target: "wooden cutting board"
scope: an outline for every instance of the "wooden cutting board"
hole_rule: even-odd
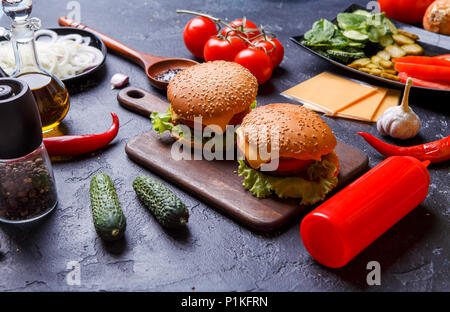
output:
[[[275,230],[306,209],[312,209],[313,207],[299,206],[299,199],[281,199],[274,197],[263,199],[258,199],[242,187],[242,178],[237,175],[238,166],[237,161],[219,160],[208,161],[204,160],[174,160],[171,156],[172,139],[167,136],[160,136],[153,131],[149,131],[129,141],[126,147],[126,152],[131,159],[161,176],[190,192],[244,224],[259,231],[270,231]],[[338,190],[361,175],[367,169],[368,161],[367,155],[354,147],[339,142],[335,150],[340,160],[340,169]],[[147,116],[153,111],[165,111],[168,104],[156,97],[141,89],[131,87],[121,90],[117,98],[123,106],[140,114]]]

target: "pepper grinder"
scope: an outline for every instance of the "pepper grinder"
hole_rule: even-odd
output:
[[[47,132],[57,127],[67,114],[70,106],[69,94],[63,82],[55,76],[51,74],[40,65],[36,50],[35,39],[35,31],[40,29],[41,21],[37,18],[30,18],[32,7],[32,0],[2,0],[2,8],[4,12],[12,21],[11,29],[7,30],[3,29],[3,37],[11,41],[15,57],[15,70],[10,76],[24,80],[29,86],[37,103],[40,114],[42,125],[42,131]]]
[[[0,221],[8,223],[26,223],[42,218],[55,208],[57,204],[57,195],[53,173],[49,157],[43,142],[42,128],[38,107],[29,87],[24,81],[13,78],[0,78]]]

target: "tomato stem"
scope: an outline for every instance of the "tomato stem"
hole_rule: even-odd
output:
[[[255,44],[251,42],[253,40],[257,38],[262,35],[258,34],[250,39],[245,37],[240,34],[240,32],[244,33],[256,31],[261,31],[264,27],[258,28],[246,28],[245,25],[246,21],[246,17],[244,15],[242,25],[238,27],[233,27],[228,23],[221,19],[208,14],[187,10],[176,10],[176,13],[188,14],[192,15],[201,16],[209,19],[215,23],[220,26],[221,24],[230,29],[225,33],[225,39],[229,38],[228,37],[229,33],[234,32],[236,36],[254,48],[259,48]],[[266,49],[264,48],[265,53],[268,53]],[[268,33],[274,36],[275,38],[275,35],[271,33]]]

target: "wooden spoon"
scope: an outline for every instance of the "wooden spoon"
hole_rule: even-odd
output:
[[[170,69],[183,69],[198,64],[197,62],[189,59],[179,58],[170,58],[150,55],[133,49],[98,31],[78,22],[66,17],[60,17],[58,21],[61,26],[65,26],[83,29],[91,32],[98,36],[105,44],[110,49],[124,56],[144,68],[147,76],[153,86],[163,90],[167,88],[168,82],[161,81],[156,79],[156,75],[160,74]]]

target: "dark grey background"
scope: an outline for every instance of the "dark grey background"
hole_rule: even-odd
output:
[[[152,88],[140,68],[113,54],[109,53],[104,70],[75,86],[71,85],[71,108],[63,126],[69,134],[95,133],[104,131],[110,124],[109,111],[118,112],[121,124],[119,135],[112,145],[100,152],[68,161],[53,161],[60,202],[56,210],[46,220],[34,226],[20,227],[0,225],[0,291],[88,291],[95,290],[169,291],[449,291],[449,177],[448,163],[430,167],[431,183],[427,199],[418,207],[343,269],[329,270],[315,262],[304,249],[299,233],[300,216],[277,233],[263,234],[250,231],[194,197],[170,185],[189,207],[191,215],[187,232],[177,234],[170,233],[161,228],[150,214],[138,201],[131,187],[132,180],[139,174],[153,174],[129,160],[124,151],[126,141],[151,129],[149,120],[122,109],[116,101],[117,91],[110,90],[109,79],[115,72],[129,74],[131,84],[163,97],[161,93]],[[323,71],[343,73],[321,60],[306,53],[287,39],[291,36],[301,34],[308,30],[314,21],[322,17],[331,18],[353,2],[364,5],[367,1],[242,1],[81,1],[81,21],[135,48],[155,55],[191,57],[182,40],[183,27],[191,17],[174,13],[176,9],[191,9],[233,19],[244,16],[278,34],[285,47],[285,59],[268,83],[261,87],[258,96],[258,103],[287,102],[280,92]],[[128,223],[125,241],[106,246],[97,236],[92,225],[89,195],[89,179],[97,172],[107,172],[114,180]],[[412,106],[423,122],[419,136],[406,144],[417,144],[438,139],[449,134],[448,127],[449,118],[444,109],[449,103],[449,97],[414,92],[411,96]],[[354,135],[359,130],[377,133],[374,125],[324,117],[339,139],[367,152],[372,167],[384,159]],[[59,16],[67,14],[67,1],[53,0],[35,0],[33,15],[42,18],[44,27],[55,27]],[[381,286],[367,286],[367,263],[373,260],[381,263]],[[67,263],[74,260],[81,264],[81,286],[67,286]],[[0,22],[4,26],[9,23],[2,17]]]

